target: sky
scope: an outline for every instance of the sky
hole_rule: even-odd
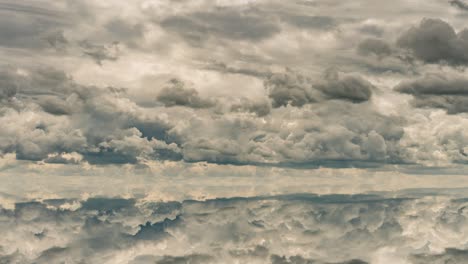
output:
[[[212,184],[264,187],[264,183],[273,187],[259,192],[288,192],[288,185],[312,186],[327,185],[321,193],[334,188],[343,192],[420,187],[462,187],[468,184],[459,178],[465,174],[468,157],[468,80],[466,76],[468,33],[464,26],[468,13],[468,5],[461,1],[396,1],[385,3],[367,0],[352,1],[223,1],[161,1],[18,1],[1,0],[0,5],[0,123],[0,176],[5,183],[2,191],[18,196],[94,192],[123,183],[129,190],[153,187],[175,179],[204,182],[199,188]],[[89,186],[88,182],[109,182],[103,186]],[[200,196],[209,196],[209,190],[200,190]],[[340,183],[330,183],[336,178]]]
[[[468,5],[461,1],[400,1],[389,3],[362,0],[345,3],[341,1],[98,1],[2,1],[0,5],[0,123],[0,174],[9,184],[6,189],[20,190],[13,185],[29,185],[20,177],[34,177],[42,183],[23,187],[25,193],[55,183],[62,175],[63,181],[76,181],[77,191],[86,187],[86,179],[131,182],[134,177],[144,182],[199,177],[216,182],[231,177],[235,183],[254,178],[269,182],[268,177],[308,183],[315,177],[331,175],[364,185],[373,185],[372,177],[382,175],[382,184],[392,178],[402,178],[399,189],[419,184],[419,177],[427,177],[426,184],[460,185],[456,177],[464,174],[468,160],[467,112],[468,80],[466,76],[468,33],[464,26],[468,13]],[[298,181],[287,177],[302,177]]]
[[[385,264],[468,263],[468,204],[465,193],[468,189],[468,1],[458,0],[289,0],[59,0],[0,0],[0,234],[0,263],[117,263],[198,264],[206,263],[339,264]]]

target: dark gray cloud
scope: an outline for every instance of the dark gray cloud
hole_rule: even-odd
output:
[[[412,264],[420,264],[431,263],[435,264],[450,263],[463,263],[468,261],[468,250],[459,249],[453,248],[446,248],[444,253],[438,254],[416,254],[410,258]]]
[[[373,91],[377,88],[368,81],[357,75],[349,75],[341,76],[335,71],[331,70],[326,73],[325,77],[325,81],[315,85],[316,88],[324,93],[328,99],[336,99],[345,100],[357,103],[364,102],[370,100]]]
[[[215,102],[212,100],[202,98],[198,93],[198,91],[192,88],[186,88],[184,82],[176,79],[172,79],[169,86],[163,88],[158,94],[156,99],[167,107],[178,106],[183,106],[195,108],[206,108],[214,106]]]
[[[453,6],[465,11],[468,11],[468,4],[460,0],[451,0],[449,3]]]
[[[85,200],[87,201],[82,202],[81,210],[92,210],[103,212],[119,211],[123,209],[130,209],[134,208],[136,202],[134,199],[112,198],[99,197],[96,197]]]
[[[430,74],[418,79],[403,82],[394,88],[399,92],[413,95],[413,99],[412,103],[417,107],[432,108],[438,108],[445,109],[450,114],[454,114],[468,112],[468,79],[463,76],[457,75],[436,73],[438,74]]]
[[[56,97],[46,97],[41,100],[38,103],[43,109],[46,112],[55,115],[68,115],[72,113],[72,109],[70,107],[67,103],[67,102]]]
[[[451,25],[444,21],[439,19],[423,19],[419,25],[410,29],[401,35],[397,42],[399,46],[410,50],[416,58],[428,63],[446,63],[456,65],[464,65],[468,63],[468,35],[466,31],[462,31],[457,34]]]
[[[305,258],[299,255],[295,256],[285,257],[287,256],[272,255],[271,258],[271,263],[274,264],[367,264],[369,263],[358,259],[353,259],[348,261],[340,262],[326,262],[318,261],[314,259]]]
[[[468,78],[460,75],[456,75],[443,73],[434,73],[432,74],[428,74],[421,78],[409,81],[405,81],[400,84],[396,87],[396,90],[403,93],[418,95],[459,95],[461,96],[468,95]]]
[[[158,264],[193,264],[191,263],[196,264],[214,263],[214,259],[212,256],[208,255],[204,255],[192,254],[194,255],[182,256],[175,256],[177,257],[171,256],[165,256],[163,259],[156,262]]]
[[[322,80],[315,81],[302,75],[291,72],[283,74],[274,74],[265,81],[265,86],[273,103],[273,107],[277,107],[290,105],[299,107],[308,104],[333,99],[344,100],[358,103],[370,100],[372,92],[375,88],[371,83],[356,75],[343,75],[333,70],[328,70],[324,75]]]

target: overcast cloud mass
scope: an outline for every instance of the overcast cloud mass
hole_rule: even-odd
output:
[[[62,0],[0,0],[0,263],[180,263],[365,264],[468,263],[466,192],[468,181],[468,2],[457,0],[352,0],[134,0]]]

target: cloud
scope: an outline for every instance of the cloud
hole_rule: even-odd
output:
[[[2,37],[0,40],[0,46],[12,48],[22,48],[36,50],[47,48],[47,42],[44,38],[53,31],[65,27],[67,23],[63,16],[63,12],[56,5],[52,4],[45,8],[39,4],[29,1],[22,3],[15,3],[11,1],[2,1],[0,4],[0,11],[2,15],[0,19],[0,34]]]
[[[337,28],[338,24],[338,23],[335,18],[327,16],[301,16],[295,15],[297,16],[286,16],[286,21],[300,28],[309,29],[327,30],[331,30]]]
[[[455,32],[451,26],[439,20],[428,19],[402,35],[396,47],[390,40],[415,17],[413,8],[398,22],[388,23],[388,15],[371,17],[366,9],[357,11],[355,6],[316,2],[315,8],[321,11],[309,13],[311,7],[289,3],[256,1],[243,4],[204,1],[181,8],[183,2],[150,2],[137,6],[122,1],[107,9],[99,4],[87,1],[48,6],[52,13],[60,10],[51,25],[38,34],[47,47],[31,56],[30,47],[17,46],[16,57],[8,55],[5,64],[11,63],[18,67],[5,74],[1,95],[2,101],[2,121],[16,123],[1,131],[0,148],[3,154],[13,153],[18,159],[51,166],[86,164],[92,167],[97,165],[140,166],[156,161],[196,162],[274,167],[313,168],[322,167],[377,167],[392,164],[425,163],[429,157],[436,158],[428,148],[419,155],[408,152],[403,146],[417,145],[418,139],[406,136],[407,119],[412,120],[419,110],[398,104],[407,96],[386,89],[413,74],[424,74],[433,66],[402,59],[406,48],[410,51],[409,57],[418,57],[420,47],[418,39],[447,34],[446,45],[461,47],[465,38],[465,31]],[[431,94],[420,92],[412,101],[415,106],[447,109],[451,113],[465,112],[464,94]],[[461,65],[460,56],[448,52],[437,57],[437,62],[447,55],[448,67]],[[175,81],[165,85],[142,80],[149,75],[170,77]],[[28,11],[18,5],[14,8],[20,18],[26,13],[45,19],[45,10]],[[443,148],[440,154],[455,163],[464,160]],[[70,18],[73,23],[66,23],[59,17],[71,10],[76,11]],[[44,66],[35,68],[28,65],[32,61],[42,61]],[[98,63],[107,63],[105,68],[89,63],[89,57]],[[49,67],[60,63],[64,65],[61,71]],[[391,5],[384,5],[393,13],[397,8]],[[413,6],[399,1],[400,6]],[[442,142],[434,135],[433,142]],[[352,16],[345,10],[355,10]],[[161,54],[160,45],[167,48]],[[456,26],[458,20],[449,20]]]
[[[301,256],[292,256],[288,257],[275,255],[271,255],[271,263],[274,264],[312,264],[316,263],[321,264],[367,264],[369,263],[358,259],[357,259],[341,262],[332,262],[334,263],[327,262],[323,262],[312,259],[305,258]]]
[[[158,264],[179,264],[188,263],[199,264],[212,263],[214,262],[213,258],[209,255],[202,255],[194,254],[192,255],[175,257],[173,256],[165,256],[163,259],[156,262]]]
[[[372,91],[376,89],[376,87],[368,81],[357,75],[348,75],[340,76],[338,72],[332,70],[325,73],[325,82],[320,83],[314,86],[324,93],[328,99],[335,99],[351,101],[351,102],[358,103],[364,102],[370,100],[372,95]]]
[[[451,0],[449,3],[453,6],[459,8],[461,10],[468,11],[468,4],[467,4],[464,2],[460,0]]]
[[[274,75],[267,81],[266,86],[273,85],[268,92],[273,104],[277,108],[272,108],[267,98],[249,99],[223,97],[216,101],[202,98],[195,89],[186,88],[182,82],[173,79],[170,86],[162,88],[155,99],[165,105],[141,107],[130,99],[125,89],[107,88],[80,85],[64,73],[50,69],[31,70],[20,76],[18,92],[24,105],[15,110],[10,108],[0,119],[5,122],[18,119],[22,121],[2,132],[4,140],[0,141],[2,153],[15,153],[18,160],[29,160],[55,164],[86,162],[92,165],[105,164],[142,164],[150,160],[167,160],[193,162],[206,162],[223,164],[304,167],[330,166],[334,167],[365,166],[366,161],[376,166],[386,163],[404,163],[404,158],[399,152],[398,140],[403,136],[402,123],[398,118],[380,115],[369,105],[359,103],[369,100],[375,87],[357,75],[349,74],[343,75],[330,70],[321,80],[313,82],[308,78],[292,73]],[[75,152],[77,157],[63,158]],[[302,105],[296,112],[290,108]]]
[[[186,39],[191,42],[198,43],[204,42],[211,38],[222,38],[234,40],[259,41],[271,37],[281,31],[276,22],[271,20],[267,17],[261,16],[254,10],[242,10],[235,8],[220,8],[216,10],[190,13],[182,15],[171,16],[164,19],[159,24],[167,30],[175,32]]]
[[[362,55],[368,56],[369,55],[374,55],[379,57],[386,56],[390,55],[392,53],[392,49],[390,45],[384,41],[379,39],[378,39],[369,38],[364,40],[358,45],[357,52]]]
[[[206,69],[211,70],[218,71],[222,73],[233,74],[237,74],[244,75],[261,78],[267,78],[265,77],[271,76],[271,72],[266,70],[260,71],[262,70],[257,69],[258,65],[254,65],[254,67],[246,67],[244,68],[231,66],[221,62],[215,62],[211,64],[209,64],[206,68]]]
[[[383,26],[372,24],[366,24],[359,28],[360,32],[374,36],[381,36],[383,35],[385,30]]]
[[[58,164],[78,164],[83,160],[83,156],[75,152],[71,152],[73,153],[55,153],[49,154],[47,158],[43,160],[45,163]]]
[[[267,116],[271,111],[271,104],[267,99],[253,100],[249,100],[245,98],[241,98],[239,103],[235,103],[231,105],[231,111],[236,112],[247,112],[254,113],[258,116],[260,117]]]
[[[432,194],[441,190],[365,195],[333,195],[291,194],[296,191],[329,193],[395,189],[408,187],[464,185],[463,176],[468,162],[467,79],[462,71],[468,60],[468,31],[462,29],[467,17],[444,1],[398,0],[390,2],[367,0],[256,1],[199,0],[117,1],[68,0],[64,1],[0,0],[0,187],[0,263],[306,263],[327,264],[463,262],[466,250],[467,200],[451,199],[467,190],[444,191],[442,196]],[[410,24],[426,15],[445,19],[426,19],[406,32]],[[450,3],[463,10],[462,0]],[[435,174],[459,174],[442,177]]]
[[[119,44],[118,42],[114,42],[108,45],[102,45],[89,43],[88,41],[83,41],[79,44],[82,49],[83,54],[84,54],[92,58],[98,65],[102,65],[102,62],[106,60],[110,61],[114,61],[118,60],[120,52],[119,48]]]
[[[450,114],[454,114],[468,112],[468,108],[466,107],[468,100],[468,79],[463,76],[459,75],[436,73],[428,74],[421,78],[409,81],[405,81],[396,86],[395,90],[399,92],[413,95],[413,105],[417,107],[430,108],[438,108],[445,109]]]
[[[68,104],[67,106],[67,102],[58,98],[54,97],[46,97],[37,103],[42,107],[42,109],[46,112],[55,115],[68,115],[72,113],[72,110]]]
[[[167,144],[156,139],[146,139],[137,128],[131,128],[131,129],[119,131],[120,133],[108,136],[104,141],[100,142],[96,148],[92,148],[83,153],[84,157],[91,163],[99,164],[100,163],[137,163],[141,159],[147,158],[148,159],[179,159],[180,153],[179,147],[175,143]]]
[[[56,31],[51,33],[45,37],[46,40],[50,45],[51,46],[57,50],[65,50],[67,46],[69,43],[65,36],[64,35],[63,31]]]
[[[468,261],[468,252],[467,250],[452,248],[446,248],[444,253],[438,254],[417,254],[413,256],[410,258],[413,264],[417,264],[432,263],[436,264],[443,263],[462,263]]]
[[[300,108],[291,114],[291,106],[286,107],[275,110],[264,120],[258,120],[252,116],[226,117],[211,121],[204,120],[188,129],[179,130],[185,161],[205,161],[223,164],[227,163],[236,164],[252,164],[274,166],[310,167],[325,166],[366,166],[359,161],[380,162],[401,162],[400,157],[398,143],[403,134],[401,122],[398,118],[384,116],[370,110],[368,106],[339,101],[334,101],[307,107]],[[212,127],[212,130],[203,130],[202,127]]]
[[[421,194],[416,193],[401,195],[392,194],[330,195],[297,194],[179,201],[179,210],[162,211],[158,209],[175,202],[156,202],[147,198],[91,197],[84,200],[77,199],[53,203],[49,201],[29,201],[18,203],[11,209],[0,209],[3,224],[0,228],[4,239],[0,240],[0,260],[24,263],[45,263],[68,262],[99,263],[106,262],[147,263],[273,263],[365,264],[383,258],[414,263],[443,263],[447,261],[462,262],[466,259],[463,230],[468,224],[466,220],[466,199],[445,199],[443,195]],[[63,207],[64,203],[77,203],[77,207]],[[248,224],[254,221],[261,222],[263,227]],[[440,234],[435,238],[429,232]],[[432,244],[431,248],[423,245]]]
[[[290,72],[282,74],[274,74],[265,82],[265,86],[273,103],[273,107],[278,107],[290,105],[300,107],[312,103],[316,103],[322,101],[335,99],[349,101],[357,103],[364,102],[370,100],[372,92],[375,88],[371,83],[356,75],[343,75],[333,70],[329,70],[324,73],[323,80],[314,81],[304,76]]]
[[[456,33],[452,26],[440,19],[426,19],[421,20],[419,26],[413,27],[401,35],[397,41],[397,45],[403,48],[409,49],[413,53],[415,57],[427,63],[446,63],[454,65],[464,65],[468,63],[467,50],[468,52],[468,35],[466,30]]]
[[[1,119],[6,122],[12,122],[17,119],[12,126],[0,132],[2,138],[0,145],[2,153],[15,152],[18,159],[27,160],[64,163],[63,154],[77,153],[90,163],[136,163],[141,158],[156,159],[180,159],[178,147],[174,144],[164,142],[152,137],[156,136],[158,122],[152,122],[148,126],[146,121],[133,115],[129,111],[137,105],[125,98],[118,99],[122,91],[114,88],[101,88],[79,85],[62,72],[51,69],[44,69],[36,70],[30,69],[21,74],[11,72],[5,75],[8,80],[15,79],[17,94],[22,100],[17,102],[16,109],[7,107]],[[147,129],[151,127],[152,132],[149,138],[145,137],[136,126],[148,133]],[[4,82],[5,87],[9,88],[12,84]],[[113,122],[102,122],[110,118]],[[38,111],[37,104],[43,111]],[[11,91],[8,96],[13,96]],[[162,132],[166,129],[161,127]]]
[[[93,211],[94,210],[102,212],[106,212],[119,211],[123,209],[130,209],[134,208],[136,200],[132,199],[115,198],[93,197],[95,198],[90,198],[83,202],[82,201],[81,210],[89,210]]]
[[[211,100],[202,98],[199,96],[198,91],[192,88],[186,88],[184,83],[176,79],[172,79],[169,86],[165,87],[161,90],[157,96],[157,100],[163,103],[166,107],[179,106],[183,106],[195,108],[206,108],[214,106],[215,102]]]
[[[139,22],[133,22],[126,19],[120,18],[114,18],[107,22],[104,26],[111,35],[112,40],[121,43],[126,43],[133,47],[137,47],[142,40],[144,36],[145,30],[145,25]]]
[[[8,99],[16,95],[18,89],[18,85],[15,79],[15,74],[8,70],[6,71],[1,71],[0,74],[0,100]]]
[[[320,94],[312,89],[311,80],[304,76],[291,73],[287,73],[283,74],[277,74],[273,75],[265,81],[265,87],[269,92],[269,96],[272,100],[273,107],[278,107],[290,105],[299,107],[309,103],[316,102],[318,101]]]

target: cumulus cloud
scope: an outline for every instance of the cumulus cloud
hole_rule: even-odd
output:
[[[247,112],[254,113],[258,116],[260,117],[267,116],[271,111],[271,103],[266,99],[253,100],[249,100],[245,98],[241,98],[238,103],[235,103],[231,105],[231,111],[240,112]]]
[[[1,149],[3,153],[15,153],[19,160],[43,161],[47,163],[68,163],[87,162],[91,164],[131,164],[143,163],[148,160],[183,160],[189,162],[207,162],[223,164],[252,164],[276,166],[329,166],[333,167],[370,166],[367,162],[374,163],[405,163],[398,142],[403,134],[403,122],[396,117],[380,115],[369,105],[359,103],[369,100],[375,87],[357,75],[343,75],[329,70],[322,79],[314,83],[308,78],[292,73],[274,75],[266,81],[273,110],[267,98],[249,99],[237,99],[223,98],[217,101],[201,97],[196,90],[185,87],[181,81],[173,80],[168,87],[163,87],[155,99],[165,105],[145,108],[138,105],[129,98],[125,89],[108,88],[81,85],[62,72],[50,69],[29,70],[20,75],[18,92],[24,105],[17,108],[5,108],[5,114],[1,118],[4,122],[19,119],[14,126],[2,131]],[[80,158],[63,158],[76,152]],[[291,110],[297,106],[303,106],[296,111]],[[209,108],[203,112],[199,108]]]
[[[205,108],[210,107],[215,105],[214,101],[200,97],[197,90],[190,88],[186,88],[184,82],[176,79],[172,79],[169,86],[162,88],[158,95],[156,99],[162,103],[167,107],[176,106],[185,106],[195,108]]]
[[[49,154],[47,158],[43,161],[46,163],[59,164],[78,164],[83,160],[83,156],[75,152],[71,152],[73,153],[57,153]]]
[[[257,1],[236,2],[222,1],[202,1],[188,4],[183,1],[148,1],[139,5],[122,1],[115,2],[112,7],[90,1],[79,1],[39,6],[31,0],[20,4],[5,0],[1,4],[3,32],[0,44],[2,60],[0,78],[0,121],[9,125],[0,130],[0,152],[31,165],[58,166],[62,164],[104,167],[108,165],[145,167],[148,162],[167,161],[246,165],[268,167],[316,168],[321,167],[377,167],[389,164],[442,164],[452,166],[465,162],[466,149],[454,146],[465,142],[462,126],[442,134],[428,116],[442,114],[446,120],[460,124],[466,109],[465,78],[454,74],[426,75],[439,65],[444,73],[465,64],[467,31],[462,29],[462,18],[447,11],[447,2],[425,6],[398,0],[396,4],[377,4],[368,0],[359,0],[359,4],[340,4],[322,1],[312,3]],[[451,25],[439,19],[425,19],[418,25],[400,34],[415,18],[419,20],[424,13],[450,21]],[[164,84],[145,80],[147,76],[170,76],[174,81]],[[421,111],[407,105],[405,93],[412,96],[412,106],[430,109]],[[425,137],[416,136],[415,127],[424,128]],[[448,116],[437,108],[448,110]],[[402,6],[408,11],[401,15]],[[396,13],[401,19],[393,21]]]
[[[67,115],[71,114],[72,110],[66,101],[60,99],[56,97],[45,97],[44,99],[37,103],[41,106],[45,112],[55,115]]]
[[[343,75],[332,69],[325,72],[322,80],[313,81],[312,79],[292,72],[288,72],[281,74],[274,74],[265,82],[265,86],[269,93],[269,97],[273,100],[273,107],[278,107],[290,105],[299,107],[307,104],[319,102],[325,100],[335,99],[349,101],[358,103],[370,100],[372,92],[375,88],[372,84],[361,77],[357,75]]]
[[[269,96],[272,100],[273,104],[273,107],[278,107],[290,105],[295,106],[302,106],[309,103],[318,101],[319,96],[320,96],[318,92],[313,90],[311,86],[311,80],[304,76],[292,73],[287,73],[283,74],[276,74],[272,76],[265,82],[265,86],[269,91]]]
[[[368,81],[357,75],[348,75],[340,76],[338,72],[332,70],[325,73],[325,82],[320,83],[314,86],[325,94],[327,98],[332,99],[336,99],[345,100],[357,103],[364,102],[370,100],[373,90],[375,90],[375,86]]]
[[[409,49],[413,53],[416,58],[428,63],[446,63],[456,65],[466,65],[468,61],[467,53],[468,49],[468,35],[466,30],[463,30],[457,33],[451,25],[444,21],[439,19],[428,19],[426,18],[421,21],[419,25],[410,29],[401,35],[397,41],[397,45],[403,48]]]
[[[12,122],[13,126],[1,131],[2,153],[15,152],[18,159],[40,161],[64,163],[63,157],[55,156],[50,157],[56,153],[77,153],[83,156],[83,160],[93,163],[136,163],[140,158],[159,159],[178,159],[178,147],[174,144],[164,142],[154,138],[154,128],[158,126],[157,122],[152,124],[153,132],[149,137],[145,137],[138,127],[145,132],[145,120],[131,114],[132,107],[136,107],[135,103],[123,98],[117,99],[122,91],[114,88],[101,89],[96,87],[90,87],[77,84],[68,76],[60,71],[45,69],[24,71],[24,74],[8,74],[9,78],[16,78],[18,93],[26,107],[18,105],[19,109],[6,107],[1,118],[3,122]],[[38,111],[33,108],[37,103],[44,112]],[[111,117],[113,122],[101,122]],[[10,84],[4,82],[5,87]]]
[[[467,104],[468,100],[468,79],[463,76],[450,74],[432,73],[418,79],[403,82],[396,86],[395,90],[399,92],[413,95],[413,104],[417,107],[439,108],[444,109],[450,114],[454,114],[468,112]]]

